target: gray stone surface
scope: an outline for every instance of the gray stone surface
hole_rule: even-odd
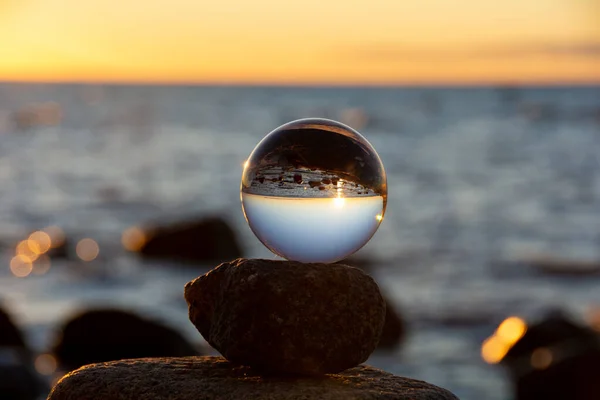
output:
[[[265,371],[299,374],[318,374],[339,372],[364,362],[376,347],[381,334],[385,316],[385,303],[374,280],[359,269],[337,264],[308,264],[286,261],[238,259],[221,265],[185,286],[185,297],[188,303],[190,320],[209,343],[230,361]]]
[[[368,366],[360,366],[347,370],[342,373],[315,378],[289,378],[260,376],[247,367],[236,366],[219,357],[187,357],[126,360],[87,366],[73,372],[59,381],[50,394],[49,400],[202,400],[225,399],[284,400],[298,399],[347,400],[377,399],[444,400],[457,400],[450,392],[425,382],[396,376]]]

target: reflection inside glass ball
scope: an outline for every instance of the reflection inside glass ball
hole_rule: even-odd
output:
[[[243,211],[251,229],[261,242],[274,253],[289,260],[304,262],[316,262],[331,263],[347,257],[365,245],[375,233],[383,218],[387,201],[387,189],[386,176],[382,162],[374,149],[364,137],[350,127],[335,121],[324,119],[303,119],[288,123],[272,131],[257,145],[244,165],[241,186],[241,198]]]

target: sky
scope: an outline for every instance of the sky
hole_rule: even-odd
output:
[[[523,84],[600,83],[600,0],[426,0],[412,1],[390,0],[315,0],[293,1],[269,0],[101,0],[0,0],[0,81],[46,81],[281,84]]]

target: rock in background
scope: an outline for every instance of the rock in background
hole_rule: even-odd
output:
[[[32,354],[25,341],[23,334],[14,323],[8,313],[0,307],[0,399],[5,400],[35,400],[40,396],[48,391],[48,386],[34,370],[33,363]]]
[[[128,311],[113,309],[94,309],[79,313],[69,318],[58,332],[52,350],[59,364],[59,368],[64,371],[70,371],[87,364],[131,358],[154,357],[170,357],[199,355],[199,351],[178,332],[173,329],[158,322],[143,318]]]
[[[600,399],[600,334],[587,326],[583,326],[573,321],[563,312],[553,311],[538,322],[529,327],[523,337],[519,339],[508,352],[501,363],[509,369],[515,390],[515,399],[520,400],[554,399],[585,400],[593,400]]]
[[[153,259],[162,259],[178,261],[189,263],[218,262],[234,259],[243,255],[243,251],[235,232],[226,221],[218,217],[195,219],[189,218],[184,221],[146,227],[141,230],[143,241],[136,250],[142,256]]]

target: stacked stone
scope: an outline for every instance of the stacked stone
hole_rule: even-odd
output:
[[[384,325],[386,307],[377,285],[372,278],[359,269],[339,264],[306,264],[288,261],[238,259],[221,265],[185,285],[185,298],[188,304],[190,320],[208,343],[225,357],[194,357],[127,360],[86,366],[64,377],[53,389],[49,400],[125,400],[134,399],[155,400],[178,399],[341,399],[457,399],[450,392],[427,383],[400,377],[366,366],[360,366],[376,348]]]

